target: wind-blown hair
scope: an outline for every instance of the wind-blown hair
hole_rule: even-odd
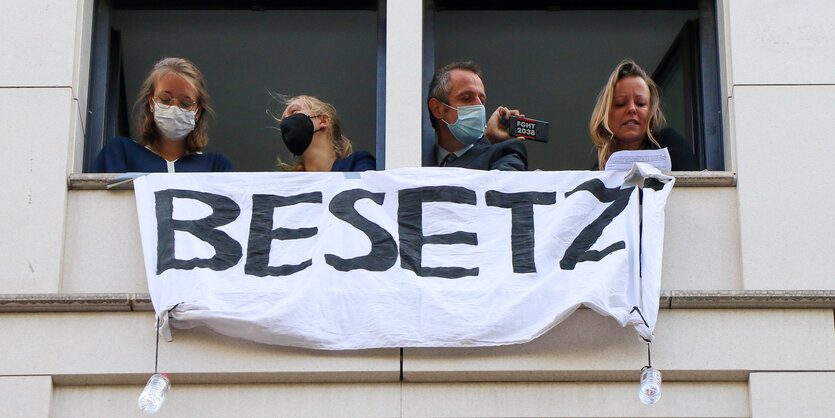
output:
[[[325,114],[329,116],[331,122],[327,128],[325,128],[338,159],[347,158],[353,151],[351,141],[342,134],[340,121],[333,106],[313,96],[305,95],[300,95],[289,98],[285,96],[271,93],[271,96],[282,104],[285,108],[290,105],[293,101],[300,100],[311,112],[311,116],[321,115]],[[278,166],[285,171],[305,171],[304,161],[300,157],[296,157],[293,164],[286,163],[278,159]],[[271,117],[280,123],[282,119],[271,112],[267,112]]]
[[[429,101],[434,98],[446,104],[449,104],[449,94],[452,88],[451,75],[451,71],[458,69],[473,72],[483,81],[482,73],[478,64],[473,61],[458,61],[446,65],[435,73],[429,85],[427,101],[427,107],[429,110],[429,116],[432,127],[437,130],[437,120],[432,114],[432,110],[429,106]]]
[[[196,92],[195,102],[202,111],[199,118],[195,122],[194,130],[185,137],[185,153],[196,153],[208,144],[208,116],[214,116],[214,112],[210,105],[210,99],[202,73],[193,63],[186,59],[169,57],[163,59],[156,63],[142,85],[134,107],[138,114],[137,121],[137,130],[140,144],[148,146],[154,144],[162,138],[161,134],[157,127],[148,102],[149,97],[153,98],[157,82],[164,75],[179,75],[188,82]]]
[[[614,152],[619,150],[613,133],[608,124],[608,119],[617,82],[623,79],[634,77],[639,77],[645,81],[650,91],[650,116],[647,129],[647,138],[660,149],[660,145],[654,137],[653,133],[664,126],[666,122],[660,107],[661,92],[657,85],[646,73],[646,72],[631,59],[627,59],[620,62],[616,68],[610,75],[608,81],[598,95],[596,104],[591,117],[589,125],[591,139],[597,148],[599,169],[603,169],[607,160]]]

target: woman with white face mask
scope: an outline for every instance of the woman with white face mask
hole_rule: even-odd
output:
[[[209,106],[209,97],[202,74],[194,64],[183,58],[165,58],[157,63],[143,84],[135,108],[139,110],[137,125],[138,143],[123,137],[112,138],[99,153],[93,165],[93,172],[121,173],[126,172],[207,172],[232,171],[231,163],[224,156],[217,154],[203,154],[200,150],[208,143],[207,116],[214,113]]]

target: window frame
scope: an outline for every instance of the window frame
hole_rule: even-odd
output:
[[[716,1],[710,0],[636,0],[626,4],[617,0],[562,0],[557,2],[541,0],[522,0],[514,4],[513,10],[659,10],[694,9],[698,11],[697,32],[697,70],[694,75],[692,89],[694,95],[693,108],[694,131],[699,134],[694,140],[696,153],[702,168],[711,171],[723,171],[725,167],[721,89]],[[439,10],[507,10],[506,3],[493,0],[474,1],[470,0],[423,0],[424,7],[423,64],[423,103],[428,99],[428,87],[435,70],[435,12]],[[428,110],[423,106],[422,161],[424,166],[431,166],[434,153],[434,131],[430,124]]]
[[[377,18],[377,51],[375,147],[378,171],[385,169],[385,101],[386,27],[386,0],[362,0],[350,2],[341,2],[337,0],[264,0],[256,2],[244,2],[232,0],[211,0],[207,1],[187,0],[172,4],[168,1],[150,0],[95,0],[90,58],[89,99],[86,111],[87,127],[84,137],[83,173],[90,173],[95,159],[107,140],[119,135],[126,136],[131,104],[127,99],[123,74],[119,32],[112,29],[110,14],[116,2],[118,8],[141,10],[155,9],[162,10],[328,10],[373,10],[376,6]]]

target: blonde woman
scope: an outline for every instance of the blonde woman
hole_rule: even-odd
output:
[[[123,137],[112,138],[99,153],[93,165],[93,172],[121,173],[126,172],[209,172],[232,171],[232,165],[224,156],[217,154],[204,154],[200,151],[208,144],[207,116],[213,114],[202,73],[194,64],[184,58],[166,58],[157,62],[143,84],[135,107],[138,111],[137,127],[139,143]]]
[[[598,160],[595,169],[604,167],[609,157],[616,151],[654,149],[668,148],[671,158],[673,171],[698,170],[699,164],[689,145],[680,135],[670,128],[664,128],[665,119],[660,108],[660,90],[654,81],[632,60],[623,60],[611,74],[607,83],[599,94],[589,125],[591,138],[597,148]]]
[[[293,165],[279,161],[279,166],[286,171],[352,172],[372,170],[376,170],[376,161],[373,155],[364,151],[353,153],[350,140],[342,135],[340,122],[333,106],[312,96],[302,95],[283,100],[287,106],[278,121],[283,141],[287,147],[298,159]]]

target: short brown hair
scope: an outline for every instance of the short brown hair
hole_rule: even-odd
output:
[[[477,75],[483,81],[482,73],[478,64],[473,61],[459,61],[453,62],[439,69],[434,75],[429,85],[427,101],[427,106],[429,109],[429,117],[433,128],[437,129],[437,120],[432,114],[432,110],[429,106],[429,101],[434,98],[444,103],[449,104],[449,94],[452,88],[451,81],[451,71],[458,69],[469,71]]]

